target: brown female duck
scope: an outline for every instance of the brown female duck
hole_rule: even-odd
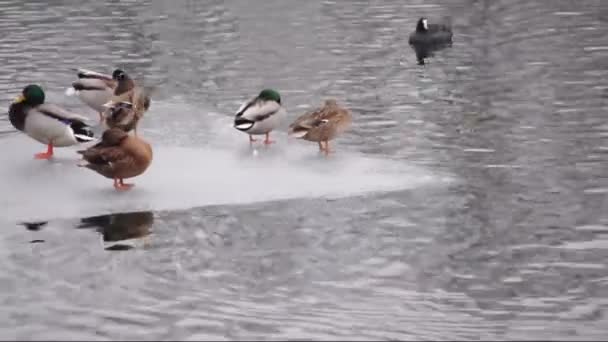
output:
[[[329,99],[325,101],[324,106],[313,111],[305,114],[296,119],[289,127],[288,134],[289,136],[310,141],[318,142],[320,151],[324,152],[326,155],[330,153],[329,142],[345,131],[350,128],[352,121],[352,116],[350,111],[338,105],[334,99]]]
[[[141,117],[137,115],[139,114],[133,109],[133,105],[129,102],[124,101],[120,102],[111,104],[104,114],[105,118],[104,123],[109,128],[119,128],[124,131],[128,132],[134,129],[138,122]]]
[[[135,184],[125,184],[123,179],[132,178],[143,174],[150,165],[153,157],[151,145],[139,137],[130,135],[118,127],[106,130],[103,134],[101,142],[85,150],[77,151],[82,154],[83,160],[79,166],[88,168],[106,177],[114,179],[114,187],[118,190],[128,190]]]
[[[108,108],[104,114],[105,117],[113,115],[112,108],[115,108],[117,104],[123,103],[120,110],[125,116],[121,122],[123,127],[127,121],[132,125],[135,135],[137,135],[137,125],[139,121],[150,106],[150,97],[151,89],[137,86],[131,77],[121,70],[117,70],[113,75],[118,82],[114,94],[111,98],[104,106]],[[105,123],[110,128],[114,128],[113,124],[117,123],[116,119],[111,119]],[[129,109],[125,108],[124,104],[130,105]]]

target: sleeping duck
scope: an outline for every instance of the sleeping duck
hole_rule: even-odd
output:
[[[249,134],[249,140],[251,144],[257,140],[253,138],[253,135],[260,135],[265,134],[264,144],[269,144],[273,143],[269,136],[270,132],[277,128],[286,115],[285,111],[281,104],[281,99],[280,95],[276,90],[270,89],[264,89],[254,98],[244,103],[237,111],[234,121],[234,127],[238,130]]]
[[[102,105],[110,100],[113,95],[118,83],[114,76],[120,71],[119,69],[115,70],[113,75],[109,75],[81,68],[76,70],[77,72],[78,81],[73,82],[71,87],[66,90],[67,96],[77,95],[81,101],[99,113],[100,121],[103,121],[103,113],[106,108]]]
[[[36,141],[47,145],[47,151],[35,155],[35,159],[50,159],[53,155],[53,148],[70,146],[86,142],[93,140],[93,133],[85,122],[89,119],[85,117],[67,111],[55,105],[45,103],[45,94],[43,90],[40,86],[33,84],[29,84],[22,90],[22,94],[18,96],[10,106],[9,111],[9,119],[11,123],[16,129],[25,133]]]
[[[303,139],[309,141],[318,142],[320,151],[325,153],[326,155],[330,153],[329,141],[332,140],[345,131],[350,128],[352,121],[352,116],[350,111],[338,105],[334,99],[325,100],[324,106],[313,111],[305,114],[296,119],[289,127],[288,132],[288,136]]]
[[[106,130],[103,134],[101,141],[85,150],[77,151],[82,155],[83,159],[77,166],[86,167],[106,177],[114,180],[114,189],[121,191],[128,190],[135,185],[124,183],[124,179],[138,176],[144,173],[150,165],[153,157],[151,145],[139,137],[130,135],[126,132],[119,128],[114,128]]]
[[[98,112],[100,119],[100,123],[104,118],[104,112],[107,107],[105,104],[114,99],[118,101],[125,99],[132,102],[134,93],[138,96],[144,90],[134,91],[136,84],[122,69],[115,69],[111,75],[109,75],[81,68],[77,70],[78,81],[73,82],[71,87],[66,90],[66,94],[70,96],[75,94],[86,104]],[[149,96],[143,99],[147,111],[149,106]]]

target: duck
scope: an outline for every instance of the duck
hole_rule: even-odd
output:
[[[105,117],[104,114],[107,109],[114,102],[118,102],[122,100],[133,101],[134,96],[137,100],[142,95],[142,106],[147,110],[150,104],[150,100],[149,96],[150,90],[146,88],[139,88],[127,73],[121,69],[115,69],[111,75],[109,75],[95,71],[82,68],[77,68],[77,73],[78,81],[73,82],[71,87],[66,90],[66,95],[70,96],[76,95],[87,105],[99,113],[99,119],[102,123]]]
[[[119,69],[113,73],[113,77],[118,83],[113,95],[110,100],[103,104],[106,109],[103,114],[103,116],[112,115],[112,108],[115,108],[115,105],[119,103],[129,103],[131,107],[130,110],[133,111],[133,130],[135,135],[137,135],[137,125],[144,113],[149,109],[151,102],[150,94],[153,89],[136,85],[133,79],[125,72]]]
[[[151,146],[148,142],[137,136],[131,135],[119,128],[112,128],[104,131],[100,142],[84,150],[76,151],[82,155],[82,159],[77,165],[80,167],[85,167],[94,171],[107,178],[113,179],[114,183],[114,188],[119,191],[124,191],[132,188],[135,184],[130,184],[124,183],[124,179],[137,177],[145,172],[151,164],[153,157],[153,151]]]
[[[104,113],[105,120],[104,123],[107,128],[119,128],[126,132],[129,132],[135,128],[140,118],[141,117],[137,115],[141,112],[136,112],[133,108],[132,103],[125,101],[121,101],[116,103],[112,103],[108,109]]]
[[[77,95],[79,99],[91,108],[98,112],[100,123],[103,119],[103,113],[105,109],[103,105],[109,101],[112,97],[118,84],[116,76],[121,70],[117,69],[110,75],[91,70],[80,68],[76,69],[78,80],[72,83],[72,86],[66,89],[66,95],[70,96]]]
[[[331,152],[329,144],[329,141],[334,139],[341,134],[349,129],[352,123],[352,115],[349,110],[339,105],[335,99],[326,99],[322,107],[316,109],[311,112],[302,115],[295,120],[288,128],[288,136],[318,143],[320,152],[324,152],[327,156]]]
[[[275,143],[270,138],[270,132],[277,128],[286,116],[286,112],[281,103],[281,97],[278,91],[269,88],[263,90],[255,97],[243,103],[237,111],[234,120],[234,128],[249,135],[250,144],[256,141],[252,135],[265,135],[264,145]]]
[[[409,44],[414,46],[425,47],[448,44],[452,44],[452,39],[453,33],[450,25],[444,24],[429,24],[427,18],[421,17],[418,21],[414,32],[411,33],[409,37]]]
[[[35,154],[35,159],[49,159],[53,157],[54,153],[54,147],[65,147],[79,144],[89,142],[95,139],[91,127],[87,124],[88,118],[68,111],[54,104],[45,103],[45,93],[41,86],[36,84],[29,84],[23,88],[21,93],[11,104],[9,108],[9,120],[16,130],[23,132],[33,139],[43,144],[47,144],[47,151]]]

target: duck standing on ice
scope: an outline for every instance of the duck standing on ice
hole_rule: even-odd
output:
[[[9,119],[12,125],[18,130],[25,133],[33,139],[48,146],[46,151],[35,155],[35,159],[50,159],[54,153],[54,147],[63,147],[75,145],[94,140],[93,133],[90,128],[86,123],[89,120],[83,116],[69,112],[55,105],[45,103],[45,93],[39,85],[31,84],[25,87],[22,92],[9,107]]]
[[[277,128],[287,114],[282,106],[280,94],[276,90],[270,89],[264,89],[254,98],[244,103],[238,110],[235,116],[234,123],[234,127],[238,130],[248,134],[250,143],[256,142],[252,135],[265,135],[264,144],[270,144],[275,142],[270,139],[270,132]]]

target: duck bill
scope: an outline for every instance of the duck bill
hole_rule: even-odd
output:
[[[14,100],[14,103],[20,103],[24,101],[25,101],[25,97],[22,95],[17,96]]]

